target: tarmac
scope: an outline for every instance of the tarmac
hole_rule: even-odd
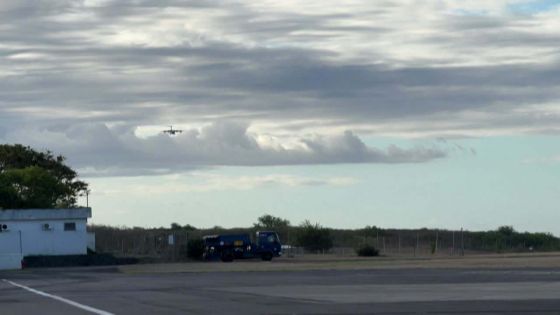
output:
[[[132,274],[121,273],[118,268],[71,268],[39,269],[0,273],[0,314],[98,314],[102,315],[121,314],[560,314],[560,268],[472,269],[409,269],[347,270],[241,272],[196,272],[174,273]]]

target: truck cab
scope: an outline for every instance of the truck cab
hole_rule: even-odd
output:
[[[257,231],[256,234],[258,254],[263,260],[272,260],[273,257],[277,257],[282,255],[281,244],[278,236],[276,232],[270,231]]]

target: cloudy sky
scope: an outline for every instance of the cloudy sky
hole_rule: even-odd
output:
[[[0,5],[0,143],[21,143],[63,154],[92,187],[93,223],[132,226],[166,226],[173,222],[202,226],[248,226],[263,212],[284,217],[297,224],[307,218],[329,226],[354,228],[366,225],[407,228],[424,227],[488,229],[507,224],[520,230],[547,231],[560,235],[560,144],[560,2],[548,0],[476,0],[290,1],[70,0],[1,0]],[[185,131],[172,137],[160,132],[170,125]]]

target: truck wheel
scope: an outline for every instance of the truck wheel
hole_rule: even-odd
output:
[[[273,257],[272,253],[268,252],[269,253],[264,253],[261,255],[261,259],[264,261],[270,261],[274,258]]]

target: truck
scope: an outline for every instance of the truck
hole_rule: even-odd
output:
[[[243,259],[260,258],[265,261],[271,261],[274,257],[278,257],[282,255],[282,246],[277,233],[273,231],[259,231],[255,233],[256,238],[256,242],[252,241],[249,234],[232,234],[208,235],[203,237],[204,245],[204,258],[207,260],[220,260],[224,262],[230,262],[236,259]]]

